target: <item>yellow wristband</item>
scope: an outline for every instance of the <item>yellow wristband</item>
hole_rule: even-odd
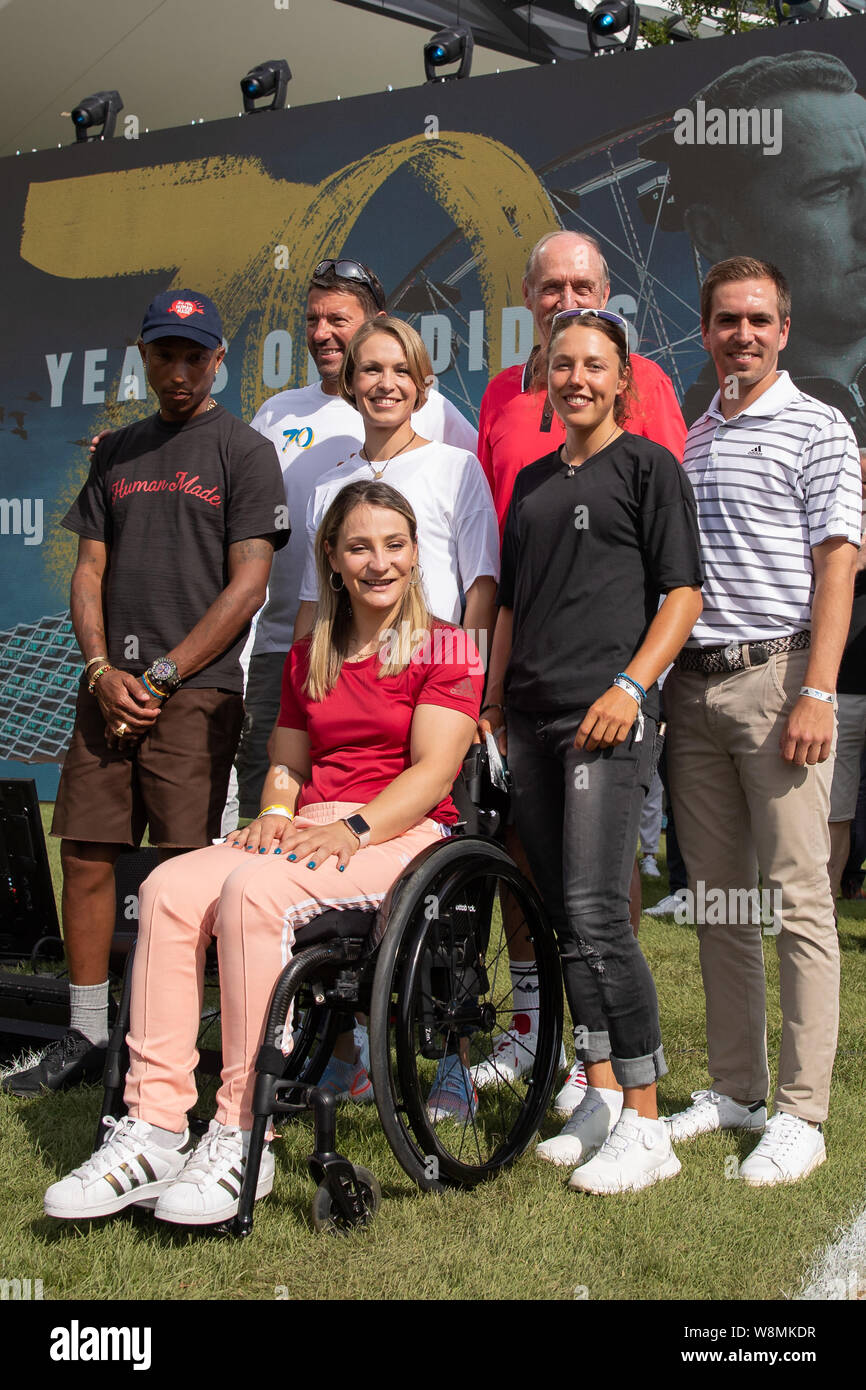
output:
[[[273,805],[265,808],[260,812],[258,818],[262,818],[266,815],[272,813],[282,814],[290,820],[294,820],[294,813],[286,807],[282,805]]]

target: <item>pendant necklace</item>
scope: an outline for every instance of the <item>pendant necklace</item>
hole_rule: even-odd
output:
[[[377,469],[373,461],[369,460],[365,452],[366,445],[361,448],[360,454],[363,459],[371,468],[375,480],[381,479],[389,463],[407,449],[408,449],[417,437],[416,433],[413,429],[410,440],[385,461],[376,461],[382,464],[381,468]]]
[[[577,467],[582,466],[604,448],[614,437],[618,431],[621,432],[619,426],[615,426],[610,435],[578,465],[567,461],[561,453],[562,461],[566,464],[567,470],[566,476],[570,478],[573,477]],[[565,444],[561,448],[565,450]]]

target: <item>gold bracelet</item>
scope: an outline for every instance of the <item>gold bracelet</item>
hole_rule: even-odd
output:
[[[94,674],[90,679],[88,686],[89,693],[94,694],[96,685],[100,677],[107,671],[114,669],[109,662],[104,665],[98,667]]]
[[[106,653],[92,658],[85,663],[84,667],[84,671],[86,674],[90,667],[101,662],[108,662],[108,657]]]
[[[259,814],[257,819],[263,818],[266,814],[275,813],[282,814],[290,820],[294,820],[294,813],[286,807],[282,805],[274,805],[264,808]]]

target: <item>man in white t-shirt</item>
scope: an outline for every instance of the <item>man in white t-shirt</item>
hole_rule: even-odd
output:
[[[279,709],[282,668],[292,642],[306,553],[306,516],[308,503],[319,480],[364,442],[364,428],[360,414],[338,395],[338,382],[345,349],[357,329],[370,318],[385,312],[385,294],[379,279],[361,262],[344,259],[323,261],[314,269],[308,295],[306,321],[307,347],[322,379],[318,383],[278,393],[261,406],[251,425],[274,443],[283,471],[291,536],[272,569],[267,603],[259,613],[245,694],[246,721],[237,760],[241,817],[258,814],[262,783],[268,767],[267,742]],[[424,407],[411,418],[419,435],[474,452],[477,431],[450,402],[433,389]]]

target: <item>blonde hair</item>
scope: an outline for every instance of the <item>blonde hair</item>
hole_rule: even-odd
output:
[[[404,496],[386,483],[373,481],[360,481],[348,485],[339,492],[329,507],[318,529],[315,541],[315,556],[319,590],[317,613],[310,646],[309,667],[304,689],[316,702],[324,699],[335,686],[346,658],[351,627],[351,610],[345,585],[336,591],[331,582],[333,571],[325,545],[334,550],[347,517],[358,506],[364,505],[395,511],[406,520],[413,545],[417,543],[417,524],[414,511]],[[389,641],[387,659],[380,657],[379,678],[399,674],[409,665],[413,654],[413,640],[429,630],[432,622],[417,569],[414,565],[415,575],[406,588],[400,610],[396,617],[395,643]]]
[[[378,315],[361,325],[351,339],[345,351],[339,379],[339,392],[343,399],[354,406],[355,400],[352,388],[358,357],[365,342],[375,333],[387,333],[398,342],[404,353],[410,376],[418,391],[414,410],[419,410],[426,402],[427,396],[433,377],[432,366],[428,351],[421,337],[412,326],[397,318],[386,315]]]

